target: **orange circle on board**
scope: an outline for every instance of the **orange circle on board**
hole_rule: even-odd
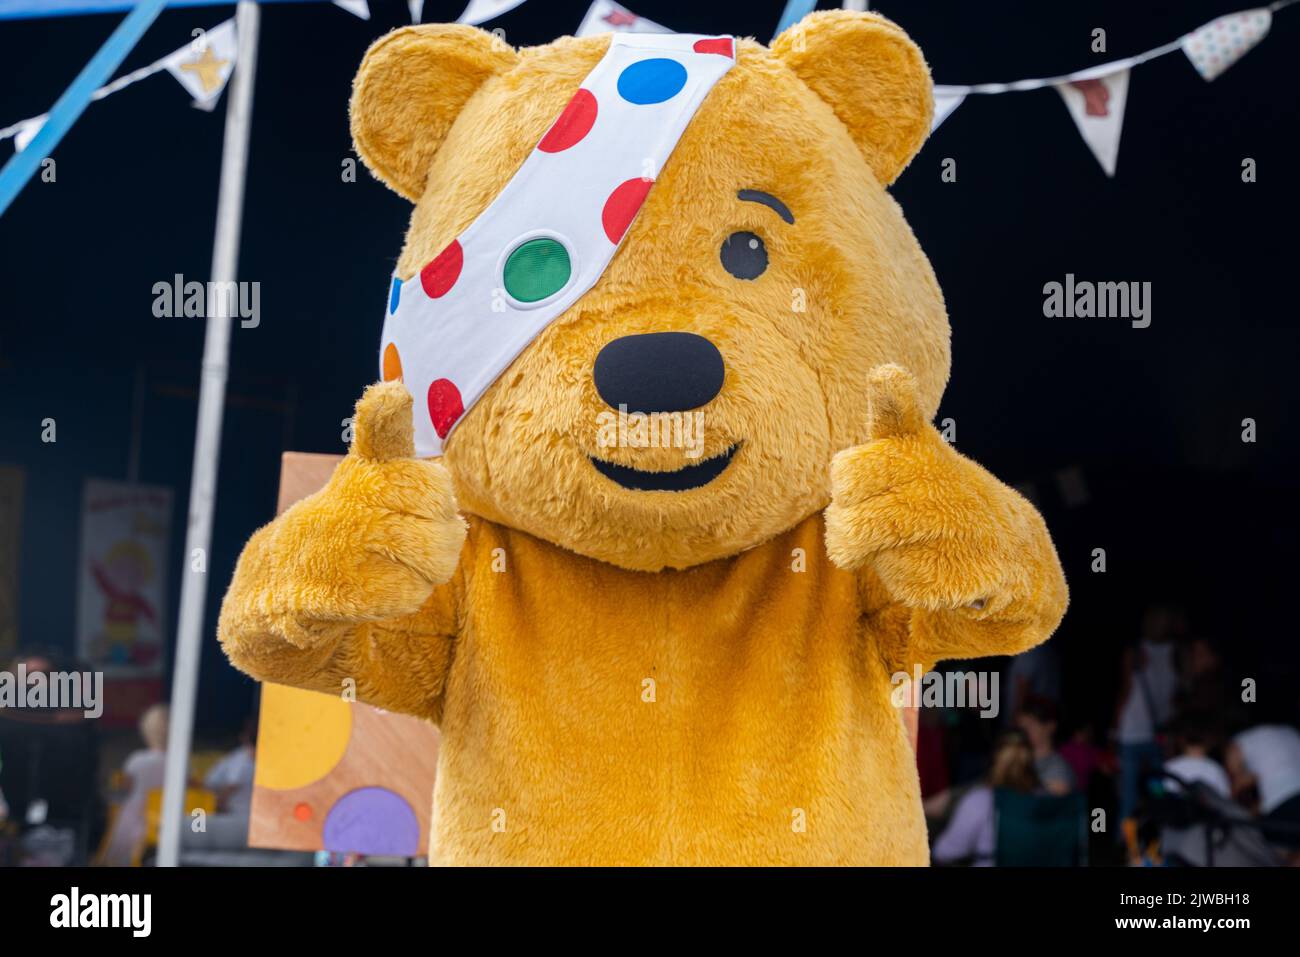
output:
[[[300,802],[293,808],[293,816],[299,821],[305,822],[311,820],[313,816],[313,812],[311,806],[305,802]]]

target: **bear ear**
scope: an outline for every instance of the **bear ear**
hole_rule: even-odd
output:
[[[838,10],[811,14],[772,41],[771,50],[828,104],[846,126],[882,185],[890,185],[919,149],[930,131],[934,97],[929,72],[920,50],[898,26],[878,15]]]
[[[511,68],[518,60],[516,52],[497,37],[476,28],[453,24],[431,24],[396,29],[370,46],[354,80],[350,111],[354,147],[373,175],[411,202],[420,199],[432,159],[460,111],[485,80]]]

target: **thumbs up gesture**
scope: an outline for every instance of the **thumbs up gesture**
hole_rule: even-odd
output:
[[[467,529],[459,516],[450,475],[439,462],[414,458],[412,398],[400,381],[371,385],[357,404],[352,447],[323,489],[298,503],[254,536],[241,559],[223,617],[245,606],[275,616],[285,640],[303,649],[325,640],[342,626],[412,615],[421,609],[435,588],[453,576]]]
[[[895,600],[914,608],[933,610],[962,609],[993,614],[1032,587],[1042,546],[1041,520],[1028,501],[948,445],[920,411],[914,377],[896,364],[874,368],[868,379],[869,441],[836,454],[831,465],[832,500],[825,513],[827,549],[832,561],[846,569],[872,568]]]

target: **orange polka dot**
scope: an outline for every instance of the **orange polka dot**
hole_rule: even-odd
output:
[[[310,821],[313,816],[313,811],[310,805],[304,802],[300,802],[293,808],[293,814],[296,819],[303,822]]]
[[[388,343],[384,349],[382,365],[382,375],[385,382],[401,378],[403,374],[402,365],[398,351],[393,343]]]

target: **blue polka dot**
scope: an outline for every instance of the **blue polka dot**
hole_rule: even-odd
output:
[[[393,276],[392,285],[390,290],[389,309],[389,313],[395,313],[398,307],[400,300],[400,293],[402,282],[399,278]]]
[[[619,76],[617,83],[618,92],[623,99],[633,104],[644,105],[659,103],[670,99],[682,90],[687,80],[687,71],[678,61],[664,58],[656,58],[637,62],[626,67]]]

